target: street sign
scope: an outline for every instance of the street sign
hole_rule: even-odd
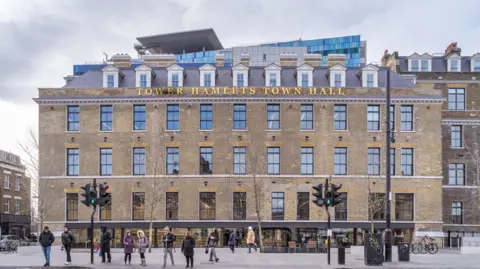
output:
[[[329,229],[327,231],[327,236],[331,237],[332,235],[332,231],[333,230]]]

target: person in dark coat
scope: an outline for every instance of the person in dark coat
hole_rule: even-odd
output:
[[[102,263],[105,263],[105,257],[108,256],[108,263],[111,263],[110,244],[112,237],[110,233],[107,229],[107,226],[103,225],[101,228],[102,233],[100,237],[100,245],[102,257]]]
[[[229,236],[228,244],[230,249],[232,252],[233,254],[235,250],[235,246],[237,241],[237,236],[236,232],[232,230]]]
[[[176,239],[175,237],[171,232],[169,227],[168,226],[164,228],[164,234],[162,238],[163,243],[164,247],[164,252],[163,267],[161,268],[166,268],[167,258],[167,254],[170,255],[172,266],[174,266],[174,261],[173,252],[174,244]]]
[[[67,261],[66,260],[65,265],[71,265],[71,257],[70,252],[75,240],[73,235],[69,230],[67,226],[64,226],[64,231],[61,236],[62,244],[64,248],[66,253],[66,257]]]
[[[125,252],[124,261],[126,265],[127,263],[127,257],[129,266],[131,263],[131,254],[133,253],[134,245],[134,240],[132,236],[130,231],[127,231],[126,235],[123,240],[124,248],[124,254]]]
[[[55,238],[51,231],[50,231],[48,226],[44,226],[44,231],[40,234],[39,241],[40,245],[42,246],[42,250],[45,257],[46,262],[44,266],[45,267],[49,267],[50,265],[50,257],[51,245],[55,242]]]
[[[195,239],[191,236],[190,232],[187,232],[187,233],[184,240],[182,244],[181,250],[184,255],[185,255],[187,264],[186,267],[187,269],[190,265],[191,268],[193,268],[193,264],[194,260],[193,258],[194,254],[194,249],[196,245],[196,243]]]

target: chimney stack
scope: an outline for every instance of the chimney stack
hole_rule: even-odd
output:
[[[461,56],[461,48],[457,47],[457,42],[451,42],[447,48],[446,48],[444,56],[448,56],[453,53],[456,53]]]
[[[322,64],[322,55],[320,54],[305,54],[304,57],[304,63],[307,64],[308,64],[313,67],[320,67]]]
[[[176,56],[173,54],[156,54],[154,55],[145,55],[143,56],[144,62],[144,64],[150,67],[167,67],[171,65],[176,63]]]
[[[223,54],[219,54],[215,55],[215,61],[216,67],[221,67],[225,66],[225,55]]]
[[[333,66],[337,64],[346,65],[346,55],[344,54],[330,54],[328,55],[327,56],[327,64],[329,67]]]
[[[397,62],[398,56],[398,52],[396,51],[391,54],[387,51],[389,50],[385,50],[384,53],[384,54],[381,59],[381,64],[383,67],[387,67],[391,69],[392,71],[396,72],[397,70],[398,63]]]
[[[297,54],[286,54],[282,53],[281,55],[280,53],[280,66],[283,67],[296,67],[298,58]]]
[[[240,63],[248,67],[250,62],[250,55],[248,54],[242,53],[240,57]]]
[[[110,60],[113,62],[113,66],[118,67],[131,67],[131,59],[132,59],[129,55],[125,53],[126,54],[121,53],[123,54],[117,54],[113,56],[112,56]]]

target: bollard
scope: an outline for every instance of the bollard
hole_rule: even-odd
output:
[[[344,265],[345,263],[345,248],[343,247],[339,247],[338,250],[338,264],[340,265]]]

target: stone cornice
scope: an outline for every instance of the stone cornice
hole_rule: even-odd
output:
[[[456,124],[465,125],[480,125],[480,118],[464,118],[466,119],[458,118],[445,118],[447,119],[442,119],[442,124],[447,125],[452,125]]]
[[[310,96],[277,97],[279,96],[245,97],[238,96],[228,97],[175,97],[169,98],[147,97],[110,97],[106,96],[98,97],[72,97],[68,98],[48,97],[35,98],[33,99],[37,104],[42,105],[95,104],[142,104],[175,103],[240,103],[263,103],[267,102],[288,103],[297,103],[301,102],[306,103],[324,102],[331,103],[385,103],[385,97],[363,96],[346,96],[340,97],[318,96]],[[446,98],[438,96],[411,96],[407,97],[392,97],[392,103],[419,103],[440,104],[444,102]]]

